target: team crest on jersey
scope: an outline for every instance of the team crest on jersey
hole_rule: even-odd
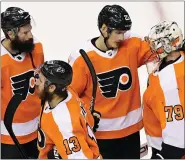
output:
[[[116,97],[119,90],[121,91],[125,91],[131,88],[132,82],[132,78],[130,69],[127,67],[122,67],[102,73],[98,74],[97,74],[99,86],[101,91],[102,95],[107,98],[112,98]]]
[[[35,86],[34,71],[32,70],[29,71],[15,76],[10,77],[11,81],[12,89],[13,94],[21,94],[23,96],[23,100],[25,100],[27,98],[28,94],[33,94],[35,89]]]

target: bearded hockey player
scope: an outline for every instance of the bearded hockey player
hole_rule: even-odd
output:
[[[77,95],[69,86],[72,80],[72,75],[73,75],[71,66],[66,62],[54,60],[55,61],[46,61],[38,70],[35,76],[37,77],[36,84],[37,95],[38,94],[42,101],[42,111],[40,117],[40,121],[38,133],[38,145],[40,153],[39,154],[39,159],[55,158],[70,159],[99,159],[100,157],[99,149],[97,144],[96,139],[92,130],[94,125],[94,120],[92,115],[90,111],[86,110],[83,106]]]
[[[16,137],[28,156],[34,158],[38,158],[37,138],[38,119],[41,107],[39,98],[35,95],[34,90],[34,69],[38,67],[44,63],[44,57],[43,53],[42,44],[32,35],[32,31],[31,18],[30,14],[22,9],[17,7],[8,7],[5,11],[1,13],[1,27],[5,35],[5,36],[1,41],[1,159],[20,159],[22,158],[19,152],[5,127],[4,122],[4,117],[7,106],[10,100],[14,94],[20,94],[23,96],[23,100],[16,112],[14,117],[12,126]]]

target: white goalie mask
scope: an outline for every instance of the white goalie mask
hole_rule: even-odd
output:
[[[151,48],[152,52],[158,55],[160,59],[162,59],[167,56],[167,55],[173,51],[178,50],[182,45],[183,37],[181,29],[179,28],[177,23],[173,21],[174,22],[167,21],[163,21],[158,24],[152,27],[150,32],[148,36],[149,44]]]

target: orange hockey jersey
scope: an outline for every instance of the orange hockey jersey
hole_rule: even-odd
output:
[[[181,148],[185,148],[184,139],[184,132],[185,126],[184,115],[184,54],[182,51],[181,58],[172,64],[170,64],[161,70],[150,74],[149,79],[149,86],[145,92],[143,98],[144,107],[143,114],[143,118],[144,126],[148,141],[149,145],[161,151],[161,145],[163,141],[166,144]]]
[[[29,54],[23,53],[14,57],[4,48],[1,43],[1,142],[5,144],[14,144],[9,134],[4,125],[4,120],[3,122],[5,112],[8,104],[12,96],[17,93],[24,95],[24,99],[18,108],[15,114],[13,121],[13,130],[20,143],[23,144],[31,141],[37,137],[38,119],[41,107],[39,98],[34,94],[34,69]],[[43,45],[39,42],[34,37],[35,47],[32,53],[34,63],[37,68],[44,62],[44,58],[42,46]]]
[[[53,149],[56,146],[57,151],[62,158],[63,159],[99,159],[100,155],[96,139],[92,131],[93,122],[93,118],[90,112],[84,109],[79,100],[76,93],[72,89],[68,88],[68,97],[57,105],[54,109],[50,108],[48,104],[46,103],[41,119],[39,132],[38,143],[38,147],[40,151],[39,159],[47,159],[49,151]]]
[[[99,127],[95,135],[97,139],[108,139],[121,138],[129,135],[138,131],[143,127],[142,120],[142,111],[140,99],[140,91],[139,84],[137,68],[144,64],[145,60],[151,55],[150,49],[147,43],[141,39],[137,37],[130,35],[130,37],[124,40],[121,45],[119,49],[111,50],[104,52],[99,50],[92,44],[91,40],[87,41],[85,45],[81,47],[83,48],[88,55],[95,69],[97,76],[98,80],[98,84],[96,100],[95,105],[95,110],[100,112],[102,116],[99,123]],[[90,106],[91,95],[92,91],[92,82],[91,75],[87,66],[85,62],[79,52],[78,50],[71,54],[69,58],[69,62],[73,69],[73,80],[71,85],[73,89],[77,92],[79,96],[84,102],[86,106]]]

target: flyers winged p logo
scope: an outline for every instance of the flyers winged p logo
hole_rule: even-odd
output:
[[[14,94],[18,93],[22,95],[23,96],[23,100],[25,100],[28,94],[28,93],[33,94],[34,92],[35,87],[34,86],[35,79],[34,78],[34,71],[32,70],[29,71],[15,76],[10,77],[12,84],[11,82],[12,87],[12,91]]]
[[[107,98],[113,98],[117,96],[117,94],[118,90],[123,91],[125,91],[131,88],[132,83],[132,79],[131,72],[129,68],[124,66],[113,70],[108,71],[103,73],[97,74],[98,80],[98,81],[102,95]]]

